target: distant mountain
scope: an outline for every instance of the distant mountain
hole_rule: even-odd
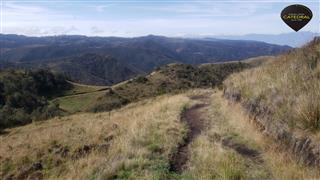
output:
[[[262,42],[237,40],[217,40],[173,38],[152,35],[134,38],[104,37],[68,36],[30,37],[15,35],[8,35],[0,34],[0,68],[6,68],[10,67],[19,68],[31,68],[46,67],[66,74],[74,81],[92,84],[104,84],[109,85],[130,78],[135,75],[148,73],[158,67],[171,63],[179,63],[196,64],[222,62],[240,60],[263,55],[276,55],[292,48],[288,46],[284,46],[274,45]]]
[[[47,64],[47,67],[45,63],[43,66],[53,70],[64,74],[69,77],[74,81],[79,82],[85,84],[106,84],[108,85],[120,82],[132,77],[138,73],[133,70],[133,68],[127,67],[119,62],[117,59],[111,57],[98,55],[99,54],[92,54],[88,53],[83,55],[68,58]]]
[[[260,41],[273,44],[282,45],[286,45],[294,47],[299,47],[311,41],[314,37],[319,36],[319,34],[318,33],[308,32],[293,32],[291,33],[285,33],[276,35],[266,34],[249,34],[241,36],[213,36],[205,37],[205,39],[210,39],[212,38],[238,40],[247,40]]]

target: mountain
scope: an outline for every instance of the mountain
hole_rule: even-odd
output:
[[[270,34],[250,34],[239,36],[209,36],[205,38],[208,39],[215,38],[222,39],[241,40],[245,40],[260,41],[273,44],[282,45],[287,45],[293,47],[299,47],[309,42],[315,37],[319,35],[320,34],[316,33],[303,31],[301,32],[297,32],[278,34],[274,35]]]
[[[117,83],[131,78],[138,73],[131,68],[124,65],[120,63],[117,59],[107,56],[96,54],[88,53],[82,55],[73,57],[65,58],[61,60],[50,62],[49,64],[43,63],[43,67],[48,67],[53,70],[62,73],[68,77],[69,77],[74,81],[79,82],[85,84],[108,84],[106,85]]]
[[[263,42],[236,40],[198,40],[194,39],[172,38],[151,35],[142,37],[132,38],[104,37],[68,36],[34,37],[30,37],[14,35],[6,35],[2,34],[0,37],[1,48],[0,67],[5,68],[11,67],[20,68],[28,68],[47,67],[65,73],[72,80],[79,82],[84,82],[90,84],[100,84],[109,85],[132,77],[133,75],[149,73],[156,68],[171,63],[177,63],[198,64],[205,63],[224,62],[238,60],[264,55],[273,55],[281,53],[291,49],[289,46],[283,46],[268,44]],[[113,60],[103,60],[105,56]]]

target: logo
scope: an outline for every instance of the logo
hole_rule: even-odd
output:
[[[303,28],[306,24],[308,24],[310,20],[311,20],[313,15],[311,10],[307,7],[303,5],[295,4],[296,5],[291,5],[283,9],[281,13],[281,17],[284,22],[291,28],[297,32],[298,31]]]

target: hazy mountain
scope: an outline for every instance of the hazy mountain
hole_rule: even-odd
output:
[[[9,67],[32,68],[39,67],[47,67],[67,74],[73,80],[93,84],[112,84],[129,78],[134,75],[147,73],[158,67],[171,63],[178,63],[197,64],[240,60],[263,55],[273,55],[281,53],[290,49],[290,46],[282,46],[269,44],[264,42],[236,40],[217,40],[173,38],[152,35],[148,36],[133,38],[105,37],[67,36],[35,37],[30,37],[14,35],[0,35],[0,41],[1,45],[0,50],[1,54],[0,59],[0,67],[4,68]],[[103,60],[103,57],[107,57],[113,60]],[[84,53],[92,55],[83,57]]]
[[[51,63],[46,66],[53,70],[64,74],[70,78],[74,81],[86,84],[95,84],[108,85],[120,82],[132,77],[138,73],[133,70],[133,68],[127,67],[119,62],[117,59],[111,57],[98,55],[99,54],[92,54],[88,53],[83,55],[69,58],[65,58],[64,60],[60,60],[56,62]]]
[[[250,34],[239,36],[210,36],[205,38],[208,39],[214,38],[223,39],[242,40],[247,40],[260,41],[268,43],[282,45],[286,45],[294,47],[299,47],[309,42],[315,37],[319,35],[319,34],[311,32],[293,32],[291,33],[286,33],[274,35],[270,34]]]

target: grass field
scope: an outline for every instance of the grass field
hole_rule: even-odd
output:
[[[97,101],[99,97],[103,96],[108,90],[108,86],[96,86],[84,85],[76,83],[70,82],[72,86],[72,88],[64,92],[64,94],[60,95],[61,96],[54,99],[50,102],[58,103],[60,108],[65,111],[69,113],[73,113],[85,111],[89,107]]]
[[[89,107],[97,101],[99,97],[103,96],[106,92],[107,90],[103,91],[99,91],[82,94],[69,96],[56,98],[54,101],[55,102],[59,103],[59,107],[64,110],[70,113],[81,112],[85,111]]]
[[[83,94],[93,92],[100,91],[104,90],[108,88],[108,86],[95,86],[87,85],[71,82],[69,80],[69,82],[72,86],[72,88],[64,92],[65,93],[61,96],[68,96],[72,95]]]

